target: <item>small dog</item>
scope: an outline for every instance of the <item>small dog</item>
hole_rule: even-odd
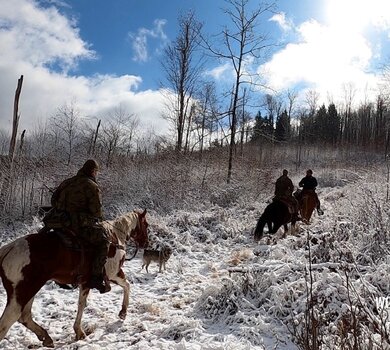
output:
[[[158,262],[159,264],[159,271],[161,274],[162,270],[162,266],[165,270],[166,269],[165,265],[172,253],[172,249],[170,247],[166,246],[162,248],[160,249],[162,250],[150,250],[146,249],[144,250],[143,259],[143,264],[141,269],[141,271],[145,265],[147,273],[149,273],[148,271],[148,267],[151,262],[151,261]]]

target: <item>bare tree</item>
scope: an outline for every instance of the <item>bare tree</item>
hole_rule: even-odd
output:
[[[313,117],[315,114],[317,110],[319,102],[319,97],[320,97],[318,92],[314,90],[308,90],[305,96],[305,101],[308,107],[309,113],[309,117]]]
[[[258,61],[261,55],[270,45],[266,36],[262,34],[259,29],[259,23],[260,17],[274,8],[275,4],[260,3],[256,9],[252,11],[249,10],[249,0],[226,0],[228,7],[224,12],[228,17],[232,26],[231,28],[225,27],[220,35],[222,42],[222,50],[218,49],[206,43],[210,51],[218,58],[222,60],[227,60],[232,66],[234,73],[234,82],[229,110],[230,121],[230,138],[227,182],[229,183],[232,175],[233,157],[235,146],[235,141],[238,118],[238,111],[240,104],[241,84],[249,84],[253,82],[245,64],[248,60]]]
[[[92,134],[90,143],[89,147],[88,154],[94,156],[96,147],[97,140],[99,133],[99,129],[101,125],[101,121],[100,118],[97,124],[96,128],[97,129],[92,132]]]
[[[0,154],[5,154],[9,151],[9,147],[10,139],[9,134],[4,130],[0,129]]]
[[[207,136],[212,134],[217,113],[217,100],[216,96],[215,85],[210,82],[204,83],[196,96],[196,105],[195,118],[193,119],[195,130],[197,134],[198,141],[200,153],[202,155],[204,148],[204,143]]]
[[[247,91],[246,87],[243,90],[241,109],[238,114],[239,116],[238,124],[240,128],[240,155],[243,156],[244,146],[244,139],[246,138],[245,142],[247,141],[249,126],[251,119],[250,113],[245,110],[245,109],[248,98],[246,97]]]
[[[13,117],[12,134],[10,140],[10,144],[9,148],[8,159],[5,164],[4,177],[0,190],[0,210],[5,211],[7,203],[12,195],[12,190],[14,179],[14,161],[16,142],[17,133],[20,115],[19,114],[19,102],[23,81],[23,74],[18,80],[17,88],[15,92],[14,105]]]
[[[281,114],[283,103],[280,97],[274,94],[273,95],[269,94],[266,94],[264,98],[264,106],[267,112],[267,116],[269,121],[270,126],[274,128],[277,117]]]
[[[121,106],[115,109],[108,117],[102,128],[102,133],[100,137],[103,146],[103,150],[106,152],[105,157],[106,166],[108,167],[111,165],[115,155],[120,153],[121,151],[125,154],[129,154],[134,133],[139,124],[138,118],[134,114],[129,113]]]
[[[14,104],[13,123],[12,134],[10,142],[9,153],[10,162],[12,163],[13,161],[15,151],[16,143],[16,139],[19,121],[20,116],[18,111],[19,109],[19,102],[23,81],[23,75],[21,75],[21,76],[18,80],[17,88],[15,94]]]
[[[202,66],[202,59],[197,55],[197,51],[200,47],[200,33],[202,28],[202,24],[196,20],[194,12],[190,11],[185,15],[179,17],[179,33],[175,40],[165,48],[163,58],[161,62],[163,68],[165,72],[168,88],[173,94],[168,94],[169,100],[168,113],[164,116],[173,122],[175,127],[176,139],[176,151],[182,152],[185,140],[185,125],[190,123],[189,119],[191,106],[191,100],[194,95],[198,79],[199,79]]]
[[[287,109],[288,115],[291,121],[291,118],[295,109],[295,103],[297,99],[298,95],[297,91],[292,90],[289,90],[287,91],[288,107]]]
[[[79,125],[80,113],[73,103],[69,104],[66,104],[61,107],[59,107],[54,115],[51,119],[52,124],[54,127],[54,132],[59,138],[62,142],[65,147],[67,165],[69,165],[71,162],[75,148],[76,141],[78,137],[79,131]]]
[[[352,138],[352,131],[353,133],[352,126],[353,123],[352,118],[352,108],[354,100],[356,93],[356,88],[353,83],[347,83],[349,84],[344,84],[343,87],[345,107],[344,115],[342,119],[342,133],[344,141],[349,142],[351,142]]]

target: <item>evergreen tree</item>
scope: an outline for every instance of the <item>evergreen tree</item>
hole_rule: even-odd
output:
[[[328,107],[328,122],[327,126],[326,135],[327,141],[333,144],[333,145],[337,143],[339,137],[340,131],[340,127],[341,121],[334,103],[331,103]]]
[[[260,110],[255,117],[255,123],[253,127],[253,133],[251,139],[251,141],[255,141],[256,142],[261,140],[265,138],[269,138],[272,136],[273,132],[273,126],[271,123],[270,118],[264,117],[262,117]]]
[[[314,138],[318,140],[325,141],[326,141],[326,137],[325,133],[328,116],[327,114],[327,110],[324,104],[323,104],[316,113],[314,123]]]
[[[290,119],[288,115],[286,109],[282,114],[277,116],[275,131],[275,138],[279,141],[286,141],[290,139],[291,128]]]

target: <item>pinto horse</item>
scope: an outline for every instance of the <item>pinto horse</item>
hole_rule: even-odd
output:
[[[47,281],[51,280],[63,285],[68,284],[79,285],[79,295],[77,316],[73,327],[76,334],[76,340],[83,339],[86,335],[81,326],[81,321],[86,302],[90,289],[85,286],[90,277],[92,251],[83,248],[75,235],[70,232],[47,232],[26,235],[0,248],[0,276],[7,294],[7,303],[0,320],[0,341],[4,338],[11,326],[17,321],[36,334],[46,347],[54,347],[54,343],[48,332],[33,320],[31,311],[34,297]],[[109,234],[110,244],[107,261],[105,267],[107,279],[123,288],[124,295],[119,317],[125,319],[128,307],[130,286],[122,269],[126,254],[124,245],[132,239],[139,247],[144,248],[148,243],[146,209],[143,213],[131,212],[123,215],[112,221],[104,221],[103,225]]]
[[[266,224],[267,224],[269,233],[273,234],[276,233],[281,226],[285,226],[284,227],[285,234],[288,230],[287,224],[291,223],[292,228],[295,228],[296,218],[290,211],[286,203],[276,200],[269,204],[265,209],[263,213],[260,217],[256,226],[254,234],[254,239],[257,241],[261,239],[263,235],[263,231]]]

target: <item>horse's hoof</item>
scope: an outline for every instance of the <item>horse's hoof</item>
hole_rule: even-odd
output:
[[[81,340],[86,338],[86,335],[84,331],[80,331],[76,333],[76,341]]]
[[[127,315],[127,312],[126,311],[122,311],[122,309],[119,313],[119,315],[118,315],[120,319],[125,320]]]
[[[54,348],[54,343],[52,339],[50,338],[46,338],[43,342],[43,346],[51,348]]]

